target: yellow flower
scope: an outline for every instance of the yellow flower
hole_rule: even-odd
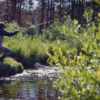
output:
[[[100,17],[100,13],[98,13],[98,17]]]
[[[60,42],[58,39],[58,44],[59,46]]]

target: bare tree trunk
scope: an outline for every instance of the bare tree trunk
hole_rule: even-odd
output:
[[[53,1],[52,12],[52,24],[54,22],[54,18],[55,12],[55,7],[54,2],[55,4],[54,0]]]
[[[11,0],[11,7],[12,13],[11,20],[15,20],[16,16],[16,0]]]
[[[49,6],[50,1],[48,0],[47,6],[48,4],[47,11],[47,20],[46,29],[48,27],[49,23],[50,11],[50,4]]]
[[[60,6],[59,4],[60,9],[59,7],[59,12],[60,20],[63,16],[62,13],[63,15],[62,11],[63,13],[62,9],[63,10],[62,8],[63,0],[60,0]]]
[[[22,0],[20,0],[19,5],[19,15],[18,20],[18,24],[21,25],[21,10],[22,4]]]
[[[72,13],[71,11],[72,15],[72,20],[75,16],[75,0],[72,0]]]
[[[52,24],[52,5],[53,1],[51,0],[50,5],[50,24]]]
[[[41,23],[40,27],[39,31],[40,29],[40,33],[42,33],[42,29],[44,28],[43,21],[44,23],[44,4],[45,4],[44,0],[42,0],[42,4],[41,15],[41,19],[40,23]]]
[[[8,22],[8,13],[9,9],[8,11],[9,7],[9,0],[6,0],[6,7],[7,5],[6,12],[6,19]]]

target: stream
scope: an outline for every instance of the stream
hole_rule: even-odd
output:
[[[58,71],[59,70],[49,67],[44,68],[46,69],[42,68],[34,70],[33,69],[27,70],[26,69],[23,73],[15,75],[10,77],[6,77],[6,78],[4,77],[0,78],[0,100],[57,100],[57,98],[59,95],[58,91],[53,87],[53,81],[57,79],[57,75]]]

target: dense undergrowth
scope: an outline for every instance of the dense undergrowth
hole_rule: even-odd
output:
[[[6,29],[7,31],[11,31],[20,30],[20,31],[16,36],[12,37],[5,37],[4,40],[3,45],[9,48],[10,50],[11,48],[12,53],[9,55],[14,58],[18,61],[22,63],[25,67],[26,68],[32,68],[34,64],[34,63],[39,62],[43,64],[48,64],[47,59],[48,59],[48,55],[47,53],[48,49],[50,51],[52,47],[58,47],[60,46],[65,51],[67,47],[72,50],[78,45],[77,41],[78,42],[76,37],[75,37],[70,34],[66,34],[61,31],[62,26],[64,28],[66,28],[68,26],[71,27],[73,26],[73,24],[72,20],[68,17],[67,20],[65,18],[64,20],[66,20],[66,21],[63,26],[63,22],[65,21],[61,22],[58,22],[58,25],[56,25],[57,23],[54,24],[47,29],[49,30],[43,30],[43,34],[42,35],[38,34],[38,33],[38,31],[37,31],[36,30],[37,29],[33,27],[35,26],[33,26],[29,28],[28,29],[19,27],[16,23],[14,23],[6,24],[7,28]],[[58,43],[58,41],[61,42],[59,43],[63,45],[60,45]],[[69,22],[71,26],[69,26],[68,24]],[[35,32],[33,31],[35,30],[37,33],[33,33]],[[65,27],[64,25],[68,25],[67,26]],[[31,30],[31,35],[30,33]]]
[[[70,33],[74,38],[77,38],[78,44],[76,47],[74,47],[73,51],[68,49],[64,52],[62,48],[60,47],[59,48],[53,47],[49,53],[48,51],[49,59],[50,60],[48,60],[52,66],[58,66],[62,72],[62,74],[58,74],[58,80],[54,82],[54,87],[58,89],[61,93],[61,96],[57,97],[61,100],[99,100],[100,98],[100,23],[98,19],[98,24],[93,22],[92,23],[88,25],[88,21],[86,25],[85,24],[85,29],[81,27],[76,31],[75,29],[77,29],[77,24],[75,24],[75,19],[73,24],[76,28],[72,28],[72,27],[68,30],[71,32],[67,32],[65,26],[62,27],[62,32],[68,34]],[[73,39],[72,37],[71,39]],[[58,44],[60,45],[60,43]]]

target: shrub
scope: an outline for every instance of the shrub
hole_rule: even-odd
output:
[[[46,39],[50,41],[54,41],[58,39],[59,40],[66,40],[67,36],[67,34],[71,33],[69,31],[70,28],[73,33],[74,26],[72,21],[70,17],[68,15],[68,17],[64,19],[61,21],[57,22],[50,26],[47,30],[43,30],[43,39],[46,40]]]
[[[20,27],[19,26],[16,22],[12,22],[10,23],[5,23],[6,25],[6,30],[11,31],[20,30],[22,28]]]
[[[32,26],[28,28],[25,33],[26,34],[33,36],[37,34],[38,34],[38,29],[34,26]]]
[[[92,23],[87,29],[82,32],[84,33],[78,33],[78,31],[73,33],[72,31],[72,36],[77,37],[78,35],[78,39],[79,47],[75,46],[74,46],[73,50],[69,49],[66,48],[65,54],[63,51],[61,47],[59,46],[61,48],[57,48],[55,47],[51,48],[51,49],[48,54],[49,56],[49,63],[53,66],[58,66],[60,69],[62,73],[63,74],[58,74],[58,80],[54,82],[54,87],[56,87],[61,93],[62,94],[58,97],[62,100],[67,100],[65,99],[72,100],[92,100],[99,100],[100,98],[100,77],[99,79],[100,71],[100,50],[100,42],[97,41],[100,41],[100,25],[96,26],[95,23]]]
[[[99,69],[100,65],[97,64],[97,61],[92,61],[92,58],[90,61],[90,58],[85,55],[81,53],[80,54],[78,57],[77,52],[72,54],[73,53],[71,53],[67,51],[66,52],[67,55],[63,54],[62,50],[57,48],[58,49],[53,48],[53,50],[51,51],[53,51],[52,55],[50,54],[49,53],[50,60],[49,58],[51,65],[56,66],[58,66],[60,69],[62,73],[63,74],[58,74],[58,78],[57,81],[54,82],[54,87],[59,90],[59,93],[60,91],[62,96],[58,97],[62,100],[71,99],[69,100],[77,99],[75,100],[80,99],[78,100],[82,99],[91,100],[89,99],[98,100],[100,99],[99,93],[100,95],[100,79],[99,77],[100,71]]]

